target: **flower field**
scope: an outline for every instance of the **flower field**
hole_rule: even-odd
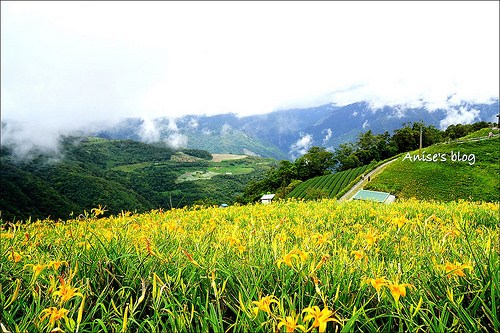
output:
[[[100,207],[77,219],[59,222],[46,220],[22,224],[4,223],[0,235],[0,331],[5,332],[63,331],[68,332],[324,332],[347,332],[402,331],[420,332],[467,331],[500,331],[499,230],[498,204],[461,201],[448,203],[423,202],[411,200],[385,205],[367,202],[305,201],[289,200],[266,205],[233,206],[224,209],[199,207],[104,217],[104,209]]]

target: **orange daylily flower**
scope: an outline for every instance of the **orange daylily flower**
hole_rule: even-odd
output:
[[[365,255],[363,251],[353,250],[352,252],[351,250],[351,255],[353,255],[356,260],[358,260],[362,259]]]
[[[9,255],[9,259],[16,263],[22,260],[23,255],[19,253],[12,250],[12,251]]]

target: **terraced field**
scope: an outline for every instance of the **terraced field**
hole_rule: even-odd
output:
[[[375,164],[373,162],[372,164],[352,169],[339,172],[329,175],[321,176],[310,179],[300,184],[288,194],[287,198],[317,199],[319,197],[335,198],[353,182],[354,180],[373,168]]]

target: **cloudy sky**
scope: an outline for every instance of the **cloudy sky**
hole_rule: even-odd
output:
[[[132,116],[152,119],[159,116],[175,117],[186,114],[214,114],[231,112],[243,115],[264,113],[279,109],[310,106],[331,102],[341,105],[366,99],[375,105],[424,103],[431,109],[462,101],[486,102],[499,95],[499,2],[323,2],[119,2],[85,2],[63,1],[47,2],[1,1],[1,119],[29,122],[46,127],[71,126]]]

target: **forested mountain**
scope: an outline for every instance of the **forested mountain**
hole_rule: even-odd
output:
[[[38,153],[34,159],[26,160],[16,160],[9,148],[3,147],[0,159],[0,203],[1,219],[6,220],[36,218],[68,218],[71,213],[78,215],[101,205],[105,206],[109,213],[118,214],[123,210],[132,211],[142,211],[159,208],[181,207],[185,205],[233,203],[247,182],[253,179],[259,179],[274,162],[260,158],[249,157],[218,162],[212,161],[212,155],[205,151],[190,149],[175,150],[164,145],[154,145],[128,140],[110,140],[98,138],[65,138],[62,143],[62,149],[58,154]]]
[[[211,116],[184,116],[175,120],[163,118],[155,119],[152,124],[139,119],[128,119],[108,129],[93,134],[101,137],[115,139],[152,140],[152,137],[169,143],[175,146],[183,146],[218,153],[248,154],[279,159],[294,159],[306,152],[311,146],[320,146],[332,150],[342,143],[355,140],[359,133],[370,130],[375,134],[394,131],[405,123],[420,122],[442,129],[452,124],[483,121],[496,122],[500,104],[496,101],[490,104],[476,104],[464,103],[460,106],[430,111],[424,107],[414,108],[402,106],[387,106],[380,108],[374,108],[364,101],[340,107],[332,104],[328,104],[310,108],[283,110],[261,115],[239,117],[234,114],[227,114]]]

